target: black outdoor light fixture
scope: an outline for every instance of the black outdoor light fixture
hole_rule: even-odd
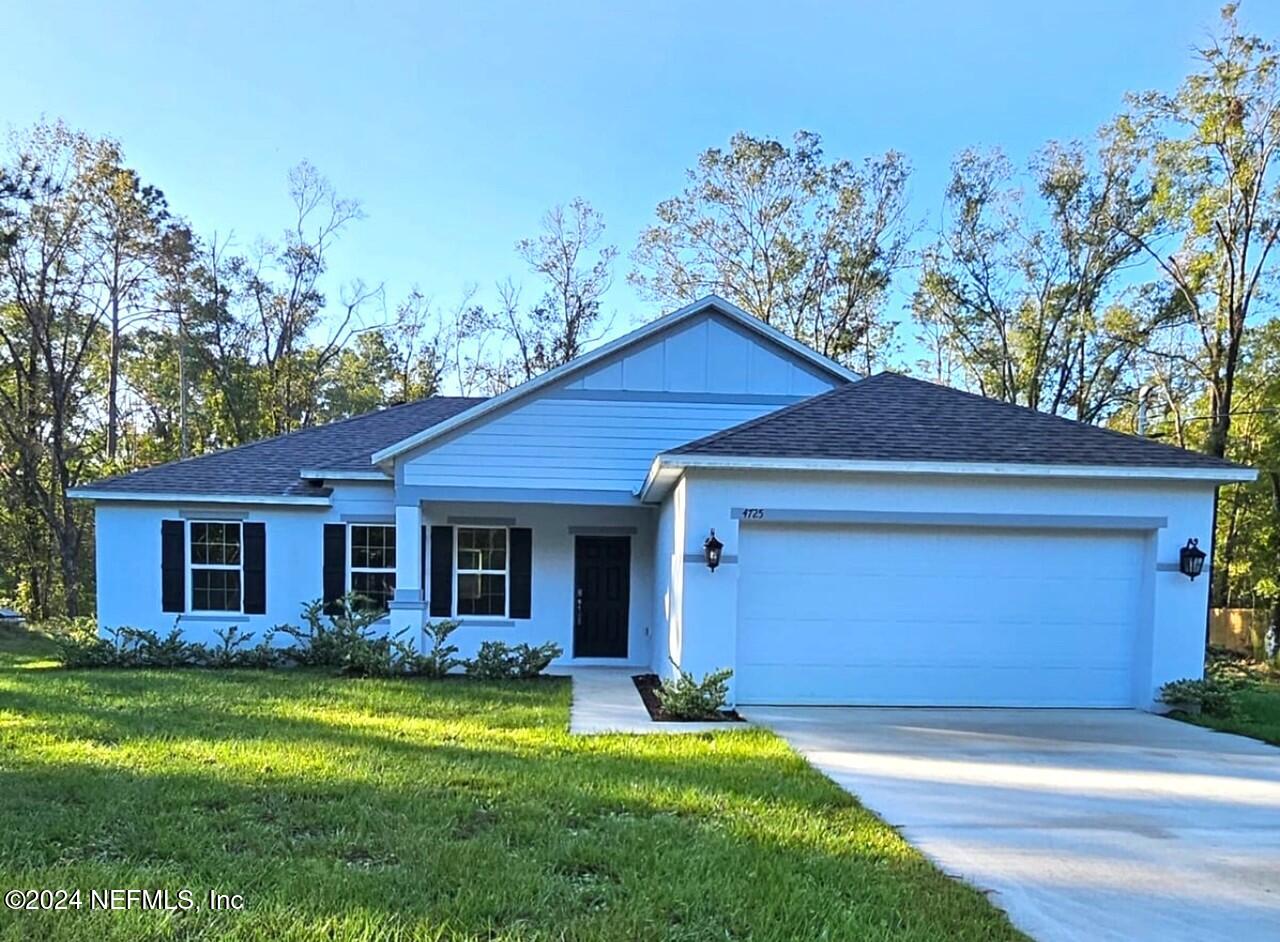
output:
[[[720,563],[723,546],[722,542],[716,539],[714,528],[710,530],[710,535],[704,543],[704,554],[706,563],[710,571],[714,572]]]
[[[1179,571],[1193,581],[1202,572],[1206,554],[1198,548],[1198,539],[1192,538],[1180,549]]]

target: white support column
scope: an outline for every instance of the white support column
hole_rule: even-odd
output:
[[[402,639],[415,644],[420,644],[425,607],[422,582],[422,562],[421,539],[422,517],[420,505],[416,503],[397,506],[395,512],[396,538],[396,589],[394,599],[390,605],[391,632],[395,633],[407,629]]]

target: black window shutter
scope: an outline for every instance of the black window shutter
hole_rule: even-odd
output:
[[[265,524],[261,522],[247,522],[242,525],[243,529],[243,559],[244,577],[243,602],[245,614],[266,614],[265,532]]]
[[[532,549],[531,528],[511,528],[509,532],[510,558],[509,615],[514,619],[527,619],[531,617],[531,563]]]
[[[178,520],[162,520],[161,526],[162,612],[185,612],[185,527],[184,520]]]
[[[340,601],[346,590],[346,524],[324,524],[323,547],[323,597],[325,613],[331,615],[339,613]]]
[[[453,565],[453,528],[449,526],[432,526],[430,542],[430,599],[429,614],[433,617],[449,617],[452,613]]]

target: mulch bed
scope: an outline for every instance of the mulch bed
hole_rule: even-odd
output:
[[[718,722],[723,721],[746,722],[735,710],[719,710],[716,716],[707,720],[687,720],[669,715],[663,709],[656,692],[661,686],[661,679],[655,674],[633,675],[633,681],[652,720],[656,722]]]

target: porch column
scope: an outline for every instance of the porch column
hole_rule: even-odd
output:
[[[394,598],[390,605],[391,632],[395,633],[407,629],[402,639],[416,645],[420,643],[425,605],[423,597],[421,542],[422,515],[420,506],[417,502],[407,505],[397,505],[395,512],[396,556],[396,588]]]

